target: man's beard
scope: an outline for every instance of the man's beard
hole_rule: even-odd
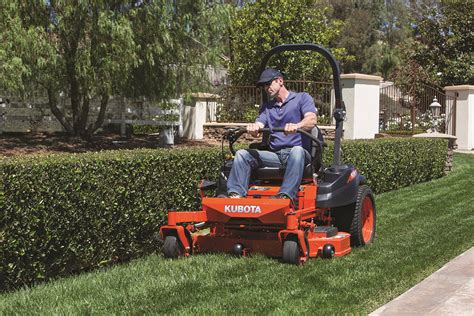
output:
[[[278,96],[278,92],[280,91],[277,91],[272,94],[267,94],[267,95],[269,99],[269,100],[273,100]]]

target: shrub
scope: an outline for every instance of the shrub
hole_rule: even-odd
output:
[[[160,132],[167,127],[156,125],[132,125],[133,133],[135,135],[145,135],[149,134],[158,133]]]
[[[159,248],[154,237],[165,221],[167,209],[193,210],[199,208],[199,200],[196,190],[198,181],[203,178],[215,179],[222,163],[219,147],[165,150],[116,151],[75,155],[59,155],[19,157],[0,160],[1,175],[0,180],[0,288],[8,289],[103,266],[151,253]],[[447,142],[438,140],[408,139],[384,139],[372,141],[344,141],[343,146],[343,157],[346,162],[354,164],[367,178],[375,192],[381,192],[442,176],[447,149]],[[328,165],[332,158],[332,143],[325,152],[324,159]]]
[[[448,142],[445,140],[437,140],[414,138],[387,138],[374,141],[362,140],[346,142],[343,145],[343,162],[354,165],[367,179],[369,184],[374,192],[379,193],[389,191],[438,178],[443,176],[447,155]]]
[[[145,150],[106,152],[94,154],[41,156],[11,159],[3,165],[2,177],[5,200],[0,219],[0,287],[8,288],[107,265],[114,262],[123,261],[154,251],[157,247],[153,236],[164,222],[167,209],[198,209],[199,200],[196,194],[196,185],[201,178],[211,178],[216,175],[221,164],[219,149],[197,149],[191,150]]]

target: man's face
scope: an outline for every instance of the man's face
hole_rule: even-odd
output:
[[[274,99],[278,94],[280,90],[283,85],[283,79],[280,77],[279,77],[264,85],[264,89],[269,99]]]

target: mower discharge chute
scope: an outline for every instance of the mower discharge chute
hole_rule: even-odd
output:
[[[271,56],[282,51],[311,50],[321,53],[330,62],[333,72],[333,80],[335,95],[335,109],[333,115],[336,123],[333,164],[325,169],[322,163],[323,140],[317,126],[310,132],[298,128],[297,132],[304,134],[312,140],[312,162],[306,166],[298,194],[294,203],[289,199],[273,199],[278,194],[285,170],[281,168],[258,168],[252,172],[251,181],[246,198],[205,197],[205,191],[209,189],[217,189],[217,195],[225,193],[227,176],[229,175],[232,161],[225,162],[218,182],[204,181],[199,184],[202,201],[202,211],[168,211],[168,224],[160,228],[160,234],[164,240],[164,256],[170,258],[208,252],[223,252],[246,256],[252,253],[261,253],[271,257],[282,258],[285,263],[299,264],[305,262],[308,258],[315,257],[329,258],[346,255],[351,251],[351,246],[361,246],[371,243],[375,237],[376,219],[376,211],[373,193],[355,167],[341,163],[340,148],[345,109],[342,98],[339,67],[333,56],[323,47],[313,44],[289,44],[275,47],[266,54],[260,66],[260,72],[264,70],[267,63]],[[223,137],[229,141],[230,151],[235,154],[233,145],[246,129],[229,129]],[[283,132],[283,128],[264,129],[259,132]]]

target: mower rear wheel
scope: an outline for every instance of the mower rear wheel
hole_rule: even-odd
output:
[[[335,218],[335,225],[339,231],[347,232],[351,234],[351,246],[356,247],[363,246],[372,242],[375,236],[376,224],[376,210],[373,193],[367,185],[361,185],[358,189],[355,203],[333,209],[333,214]]]
[[[296,265],[300,264],[300,255],[299,246],[297,240],[295,236],[290,236],[284,241],[283,246],[283,262],[291,264],[296,264]]]
[[[173,259],[177,258],[183,254],[181,245],[180,244],[177,237],[172,235],[170,235],[165,237],[163,251],[165,258],[168,258]]]
[[[373,241],[375,235],[376,225],[376,211],[373,193],[367,185],[361,185],[358,190],[356,203],[355,204],[354,215],[352,220],[350,232],[351,236],[351,244],[357,247],[367,245]]]

